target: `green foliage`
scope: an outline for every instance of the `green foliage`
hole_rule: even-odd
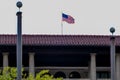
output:
[[[8,67],[4,68],[4,69],[0,71],[1,75],[0,76],[0,80],[14,80],[16,77],[16,69],[15,68],[11,68]]]
[[[35,77],[31,74],[28,74],[30,75],[26,78],[25,79],[26,75],[27,74],[22,74],[23,78],[22,80],[63,80],[63,78],[54,78],[53,75],[48,75],[49,70],[44,70],[40,71],[39,73],[37,73]],[[17,69],[12,67],[13,68],[7,67],[2,70],[0,70],[0,80],[15,80],[17,76]],[[22,73],[24,71],[22,68]]]

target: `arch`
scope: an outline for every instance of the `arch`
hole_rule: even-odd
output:
[[[69,78],[81,78],[80,74],[78,73],[80,72],[74,71],[69,74]]]
[[[66,78],[66,76],[64,72],[60,71],[58,72],[56,72],[54,76],[55,78],[59,77]]]

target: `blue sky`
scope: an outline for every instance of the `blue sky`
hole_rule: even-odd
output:
[[[119,6],[120,0],[20,0],[23,2],[23,6],[21,9],[21,10],[23,13],[23,18],[22,33],[25,34],[61,34],[61,17],[62,19],[61,13],[63,12],[72,16],[75,20],[75,24],[69,24],[65,22],[63,22],[63,34],[70,35],[79,35],[83,34],[94,35],[110,35],[109,28],[111,27],[115,27],[116,29],[116,30],[115,34],[118,35],[120,34],[120,4]],[[16,2],[19,0],[4,0],[0,1],[0,8],[1,12],[0,19],[1,23],[0,24],[0,34],[16,34],[17,32],[16,11],[17,13],[18,9],[16,6]]]

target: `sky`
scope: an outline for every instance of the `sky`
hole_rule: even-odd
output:
[[[45,34],[60,35],[62,34],[61,31],[62,30],[61,23],[63,24],[63,35],[111,35],[111,33],[109,31],[110,27],[115,27],[116,31],[115,30],[115,35],[120,35],[120,0],[1,0],[0,3],[0,34],[17,34],[17,18],[16,13],[18,10],[17,6],[16,8],[16,3],[17,1],[21,1],[23,4],[23,5],[21,9],[22,13],[22,34]],[[62,22],[62,13],[64,13],[70,15],[75,19],[75,23],[73,24],[69,24],[65,22]]]

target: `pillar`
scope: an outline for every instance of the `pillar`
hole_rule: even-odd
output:
[[[96,53],[91,53],[91,57],[90,68],[90,80],[96,80]]]
[[[116,80],[120,80],[120,54],[116,54]]]
[[[31,75],[35,76],[35,68],[34,59],[34,55],[35,53],[30,52],[29,55],[29,74],[33,74]]]
[[[1,53],[3,54],[3,67],[8,67],[8,54],[10,53],[6,52]]]

